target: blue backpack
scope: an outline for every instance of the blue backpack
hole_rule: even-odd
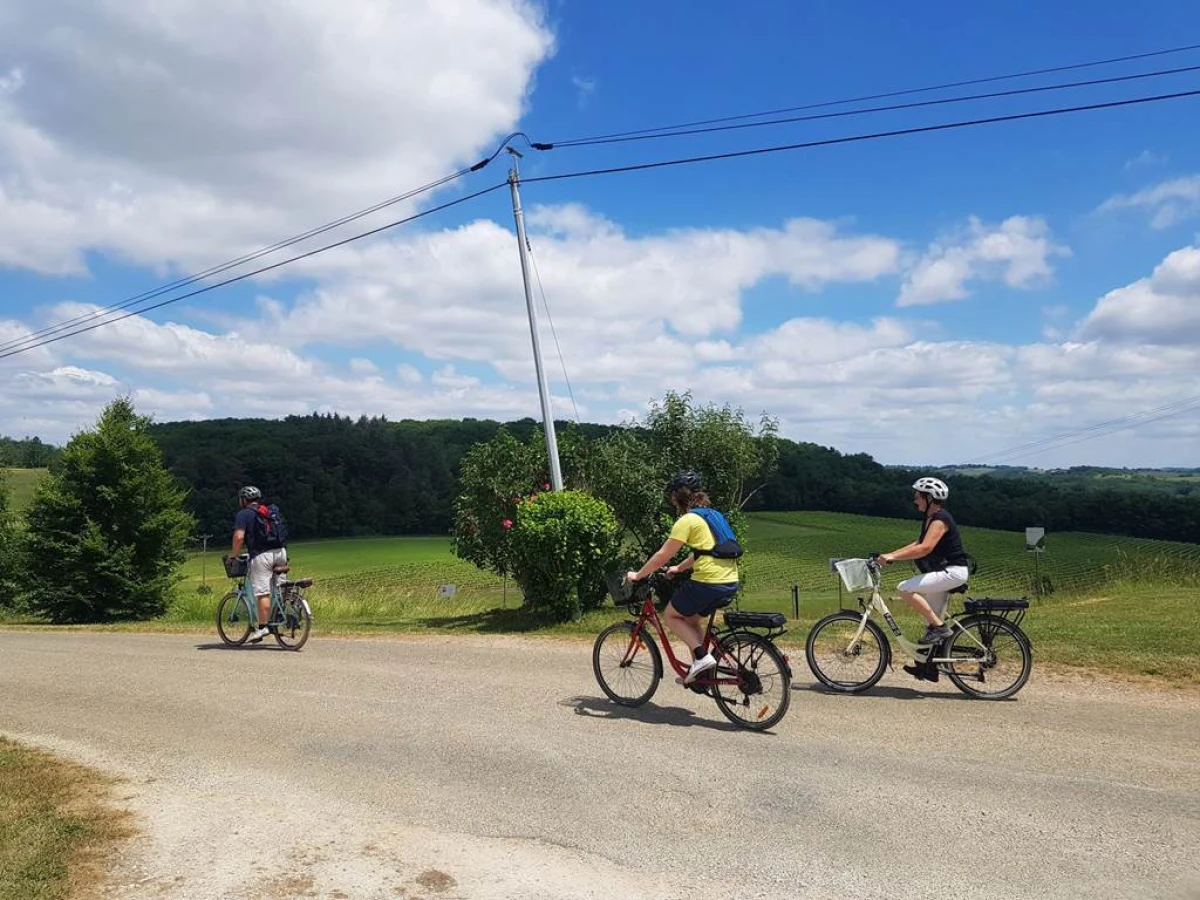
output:
[[[713,535],[715,544],[711,550],[703,550],[693,549],[693,555],[698,556],[706,555],[719,559],[738,559],[744,555],[744,550],[738,541],[730,525],[722,513],[714,509],[703,507],[697,507],[688,511],[699,516],[705,521]]]

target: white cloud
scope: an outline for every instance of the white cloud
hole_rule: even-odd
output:
[[[349,360],[349,368],[351,373],[363,377],[379,376],[380,371],[377,365],[369,359],[357,357]]]
[[[317,223],[442,176],[460,164],[474,162],[519,117],[534,67],[552,51],[552,39],[535,4],[524,0],[345,0],[262,0],[253,4],[213,4],[197,0],[65,0],[50,6],[30,0],[11,0],[0,7],[0,58],[12,66],[0,85],[0,264],[51,273],[79,272],[87,249],[116,253],[143,265],[204,266],[297,231],[296,222]]]
[[[638,238],[627,236],[617,225],[577,205],[535,208],[529,215],[530,240],[572,381],[683,377],[696,370],[697,361],[730,357],[729,337],[740,331],[743,291],[770,276],[781,276],[803,291],[815,291],[830,283],[869,282],[897,270],[901,245],[885,237],[841,234],[833,224],[806,219],[791,220],[780,229],[760,228],[745,230],[684,229]],[[491,221],[482,220],[454,229],[402,237],[364,247],[352,247],[300,264],[321,286],[299,299],[290,310],[244,326],[246,332],[274,334],[289,344],[335,343],[348,346],[384,340],[436,360],[464,360],[490,364],[506,378],[531,381],[530,338],[513,233]],[[554,354],[554,343],[543,338],[544,353]],[[549,328],[538,303],[544,334]]]
[[[1105,201],[1098,209],[1099,214],[1129,209],[1140,209],[1150,214],[1152,228],[1161,230],[1200,214],[1200,175],[1193,175],[1163,182],[1130,195],[1118,194]]]
[[[1139,155],[1129,160],[1125,164],[1125,169],[1129,170],[1141,167],[1150,167],[1164,164],[1167,160],[1164,155],[1157,154],[1147,149],[1142,151]]]
[[[1149,277],[1105,294],[1081,324],[1079,332],[1084,339],[1101,339],[1118,344],[1141,343],[1155,345],[1177,345],[1200,346],[1200,245],[1184,247],[1168,255]]]
[[[1069,248],[1051,241],[1047,224],[1038,217],[1012,216],[997,226],[988,226],[972,216],[965,233],[950,240],[934,243],[908,273],[897,300],[898,307],[924,305],[963,299],[969,296],[967,281],[1000,278],[1010,287],[1023,289],[1033,287],[1050,279],[1053,273],[1050,262],[1051,257],[1070,255]]]
[[[577,92],[577,105],[579,109],[584,109],[596,91],[598,86],[598,81],[594,78],[585,78],[577,76],[572,76],[571,81]]]

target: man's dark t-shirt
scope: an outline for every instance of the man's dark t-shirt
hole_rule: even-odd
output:
[[[234,524],[234,530],[244,530],[246,550],[251,558],[264,551],[255,545],[257,512],[255,506],[248,506],[237,513]]]

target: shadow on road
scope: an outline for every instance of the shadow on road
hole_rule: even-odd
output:
[[[255,644],[230,645],[219,641],[200,644],[196,645],[194,649],[204,651],[210,650],[251,651],[261,651],[266,650],[290,652],[273,641],[269,644],[265,641]]]
[[[533,631],[551,623],[550,619],[533,614],[522,608],[503,610],[491,610],[454,616],[434,616],[421,618],[417,620],[423,626],[438,629],[459,630],[482,633],[523,633]]]
[[[662,707],[650,702],[635,708],[619,706],[604,698],[577,696],[559,701],[560,706],[572,708],[577,715],[604,720],[629,720],[655,725],[665,725],[708,728],[721,731],[738,731],[742,730],[728,721],[700,718],[691,710],[680,707]]]
[[[806,691],[824,695],[863,699],[874,698],[886,698],[908,700],[955,700],[971,703],[972,699],[957,691],[924,690],[917,687],[906,687],[889,685],[883,686],[875,686],[862,693],[856,694],[847,694],[829,689],[818,683],[800,684],[793,683],[792,691]],[[1007,698],[1011,701],[1017,698]]]

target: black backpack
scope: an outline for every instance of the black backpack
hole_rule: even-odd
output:
[[[254,540],[253,544],[256,551],[279,549],[286,547],[288,538],[287,527],[277,505],[273,504],[267,506],[259,504],[255,508]]]

